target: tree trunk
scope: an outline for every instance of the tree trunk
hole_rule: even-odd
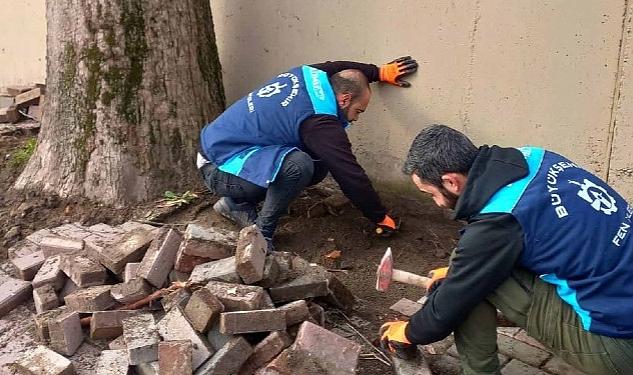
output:
[[[65,197],[83,196],[108,204],[118,206],[143,201],[161,194],[166,190],[187,191],[199,178],[194,164],[200,128],[224,110],[224,96],[209,0],[160,1],[156,0],[47,0],[47,94],[37,149],[15,184],[15,188],[49,192]]]

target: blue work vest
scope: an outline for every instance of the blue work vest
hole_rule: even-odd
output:
[[[233,174],[262,187],[267,187],[274,180],[287,154],[302,147],[299,131],[300,124],[307,118],[314,115],[337,115],[343,127],[349,125],[339,108],[332,88],[326,73],[320,70],[305,65],[281,74],[233,104],[215,120],[204,127],[201,132],[201,148],[205,158],[219,167],[220,170]]]
[[[560,155],[534,147],[519,148],[529,167],[529,175],[503,187],[492,196],[480,213],[511,213],[521,225],[524,235],[524,249],[520,262],[522,266],[539,275],[543,281],[556,285],[557,294],[573,308],[580,318],[584,329],[595,333],[612,337],[633,338],[633,249],[631,219],[633,215],[633,208],[615,191],[602,180]]]

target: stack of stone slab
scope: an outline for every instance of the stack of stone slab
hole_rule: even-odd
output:
[[[38,337],[42,344],[36,354],[29,353],[15,364],[26,371],[38,361],[59,356],[73,356],[88,333],[92,340],[109,340],[109,350],[104,350],[95,368],[94,374],[127,374],[131,369],[140,374],[294,374],[299,373],[354,374],[361,346],[326,329],[324,304],[347,310],[353,306],[354,296],[332,273],[288,252],[267,252],[267,243],[255,225],[238,232],[189,224],[183,234],[169,227],[157,228],[132,221],[116,227],[100,224],[90,227],[72,224],[34,233],[18,246],[9,250],[21,280],[15,278],[0,288],[15,291],[0,297],[0,315],[26,300],[32,292],[37,312],[35,319]],[[130,305],[159,290],[171,292],[162,296],[161,307],[137,309]],[[90,319],[89,332],[83,333],[81,318]],[[73,373],[60,365],[57,374]]]
[[[35,85],[12,86],[4,88],[0,90],[0,123],[14,123],[23,118],[22,112],[37,121],[41,121],[41,109],[43,105],[45,96],[45,85],[41,84],[33,84]]]

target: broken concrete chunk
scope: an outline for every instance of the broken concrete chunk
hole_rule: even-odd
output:
[[[156,237],[143,258],[137,272],[138,276],[142,277],[157,288],[161,288],[167,279],[170,271],[174,265],[176,256],[182,237],[176,230],[165,227],[159,230]]]
[[[209,360],[196,372],[196,375],[227,374],[237,374],[240,368],[252,353],[253,350],[251,345],[241,336],[236,336],[232,338]]]
[[[220,314],[220,332],[224,334],[240,334],[256,332],[261,332],[283,330],[286,328],[286,315],[284,311],[275,309],[268,309],[266,310],[238,311],[232,312],[228,312]]]
[[[79,314],[75,311],[66,311],[53,319],[49,324],[50,346],[52,349],[61,354],[69,356],[73,355],[77,350],[83,341],[83,334],[79,317]]]
[[[75,371],[71,362],[66,358],[45,347],[40,345],[33,349],[28,351],[19,359],[15,362],[15,366],[18,371],[28,374],[49,375],[74,375]]]
[[[64,286],[66,280],[66,276],[61,269],[61,255],[56,255],[46,259],[35,276],[32,281],[33,288],[37,288],[46,285],[50,285],[57,291],[61,290]]]
[[[257,226],[253,225],[242,229],[239,234],[235,258],[237,271],[245,284],[251,284],[262,280],[264,275],[264,265],[266,257],[267,247],[267,243]]]
[[[205,339],[198,334],[189,323],[179,308],[172,308],[157,325],[158,332],[164,340],[170,341],[177,340],[188,340],[193,344],[192,361],[192,368],[195,370],[213,354],[212,348],[208,344]]]
[[[129,375],[129,365],[126,350],[103,350],[99,358],[95,367],[96,375]]]
[[[90,338],[95,339],[115,338],[123,335],[123,326],[122,324],[123,320],[139,313],[139,310],[113,310],[111,311],[102,311],[94,312],[90,321]]]
[[[83,289],[79,289],[64,297],[67,306],[74,311],[83,312],[91,312],[107,310],[116,304],[115,300],[112,297],[110,291],[112,287],[111,285],[104,285],[100,286],[94,286]]]
[[[38,251],[27,255],[12,259],[12,263],[17,270],[19,275],[22,280],[26,280],[28,281],[33,280],[38,271],[43,264],[45,260],[44,255],[42,251]]]
[[[205,287],[221,301],[225,307],[225,311],[233,311],[256,310],[260,308],[264,297],[265,292],[263,288],[256,286],[252,286],[226,283],[214,281],[210,281]]]
[[[254,371],[263,366],[271,360],[292,343],[292,341],[288,334],[284,331],[276,331],[270,333],[267,337],[255,346],[252,355],[249,357],[240,370],[239,375],[250,375],[256,372]]]
[[[195,224],[189,224],[185,230],[184,239],[182,247],[183,253],[188,255],[212,259],[222,259],[233,255],[235,247],[237,243],[238,234],[236,232],[218,228],[205,228]]]
[[[152,293],[152,287],[143,279],[138,277],[128,282],[117,284],[111,287],[111,295],[116,301],[122,304],[128,304],[136,302],[146,297]]]
[[[51,284],[47,284],[36,288],[33,291],[33,299],[35,304],[35,308],[37,313],[41,313],[45,311],[53,309],[59,306],[60,302],[58,297],[54,289]]]
[[[83,250],[84,246],[84,242],[81,238],[80,240],[63,237],[55,236],[46,236],[41,239],[40,247],[43,253],[46,258],[57,255],[64,254],[78,254]]]
[[[158,360],[158,344],[160,340],[152,314],[148,313],[142,313],[123,319],[123,334],[125,343],[127,348],[129,364],[134,365],[145,363],[153,362]]]
[[[12,278],[10,278],[0,285],[0,317],[4,316],[23,302],[31,297],[32,288],[30,283],[31,282]]]
[[[192,342],[187,340],[180,340],[176,341],[164,341],[159,343],[159,368],[161,374],[190,374],[193,372],[192,361],[192,351],[193,349]]]
[[[106,269],[99,263],[83,255],[62,255],[61,257],[60,266],[63,272],[79,287],[86,287],[100,285],[104,284],[107,276]]]
[[[229,283],[236,283],[241,284],[241,280],[237,272],[235,256],[230,257],[197,265],[196,265],[191,273],[189,280],[191,283],[204,285],[210,281],[221,281]]]
[[[195,330],[199,332],[207,332],[215,321],[219,318],[220,313],[224,312],[224,304],[206,288],[201,288],[193,293],[185,307],[184,312]]]

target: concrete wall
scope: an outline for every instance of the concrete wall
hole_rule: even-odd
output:
[[[211,0],[227,98],[231,103],[274,75],[296,65],[327,60],[348,59],[379,64],[408,53],[418,59],[421,67],[409,90],[374,84],[374,97],[367,111],[349,133],[360,161],[376,180],[405,182],[400,167],[411,140],[421,128],[433,123],[444,123],[466,132],[475,142],[516,146],[528,144],[543,146],[566,155],[611,181],[628,199],[633,199],[633,159],[631,155],[633,140],[633,81],[629,78],[633,72],[629,59],[633,46],[630,33],[633,2],[622,0],[597,1],[451,0],[397,0],[386,3],[378,0]],[[10,10],[10,27],[0,23],[0,84],[39,81],[44,73],[44,0],[24,1],[0,0],[0,7]],[[16,46],[15,39],[24,41]]]

